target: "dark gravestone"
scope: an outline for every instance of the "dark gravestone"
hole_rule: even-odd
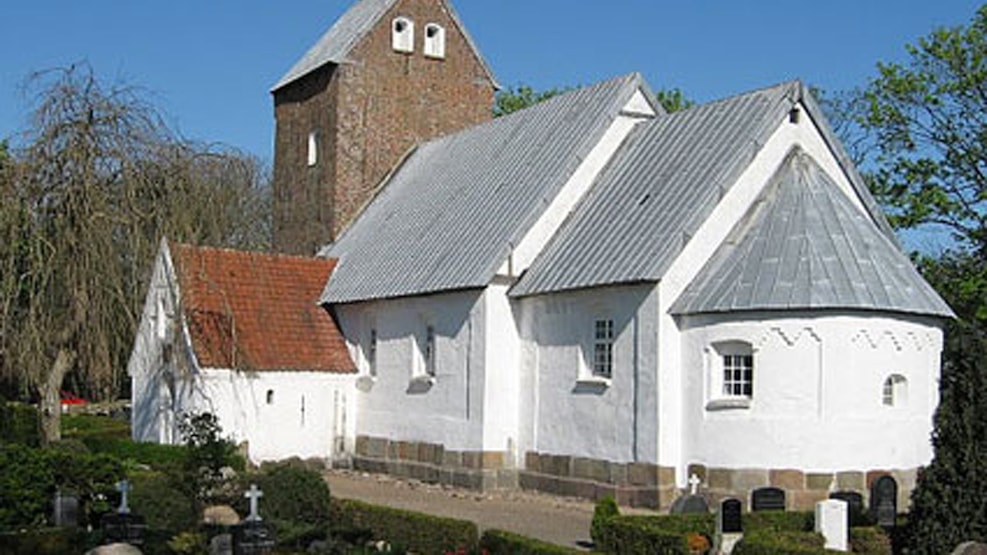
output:
[[[777,510],[784,511],[786,507],[784,490],[774,487],[765,487],[757,489],[752,492],[752,511],[762,511]]]
[[[721,502],[718,517],[718,532],[723,534],[742,533],[742,505],[740,500],[734,499],[727,499]]]
[[[898,486],[895,480],[890,476],[885,475],[878,478],[873,484],[871,490],[870,505],[871,515],[878,525],[884,527],[894,527],[897,514],[897,502]]]
[[[52,521],[55,527],[74,527],[78,526],[79,502],[77,496],[64,494],[58,489],[55,495],[53,506],[53,516]]]
[[[848,509],[848,523],[850,527],[863,526],[869,525],[870,521],[867,516],[864,510],[863,497],[859,492],[851,491],[838,491],[830,494],[830,499],[834,499],[841,500],[847,503]]]
[[[670,514],[706,514],[710,511],[705,498],[700,495],[692,494],[679,496],[671,505],[670,510]]]
[[[126,543],[137,546],[142,545],[146,526],[144,517],[130,513],[106,513],[101,520],[101,526],[106,543]]]
[[[248,520],[233,527],[233,553],[236,555],[256,555],[272,553],[276,543],[272,529],[260,520]]]

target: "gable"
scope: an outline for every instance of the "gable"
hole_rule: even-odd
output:
[[[384,16],[404,0],[357,0],[333,25],[292,67],[272,88],[270,92],[274,92],[328,64],[342,64],[349,61],[349,55],[376,26],[390,23],[383,21]],[[441,3],[443,9],[454,23],[478,61],[495,89],[500,88],[491,70],[458,15],[447,0],[434,0]]]
[[[796,147],[787,157],[758,200],[691,284],[672,307],[672,314],[686,314],[755,310],[823,309],[832,308],[889,311],[951,317],[952,311],[918,273],[909,260],[840,189],[808,154]]]
[[[306,258],[229,250],[175,245],[173,257],[181,299],[181,309],[199,366],[205,368],[229,368],[248,371],[281,370],[320,371],[343,373],[356,372],[344,339],[330,315],[315,302],[322,287],[336,264],[336,260]]]

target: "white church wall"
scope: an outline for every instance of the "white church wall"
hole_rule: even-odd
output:
[[[193,409],[199,412],[211,412],[216,415],[225,435],[239,443],[247,441],[249,458],[255,463],[293,457],[330,459],[339,454],[352,450],[352,425],[354,418],[355,376],[322,372],[285,371],[281,372],[245,372],[226,369],[205,369],[200,373]]]
[[[787,118],[779,122],[779,126],[745,170],[690,240],[664,275],[659,285],[659,325],[660,343],[663,347],[660,353],[658,394],[662,417],[661,427],[658,433],[660,464],[678,467],[676,475],[679,487],[684,487],[687,478],[684,463],[683,406],[682,402],[683,380],[680,369],[684,367],[681,334],[669,309],[748,210],[791,149],[797,145],[815,159],[840,188],[862,212],[867,212],[845,173],[816,126],[802,106],[797,105],[802,114],[794,123]]]
[[[520,337],[512,303],[507,294],[511,283],[495,282],[484,291],[485,314],[486,318],[484,344],[485,359],[483,364],[484,386],[484,404],[486,417],[483,422],[483,451],[507,453],[508,466],[515,466],[520,463],[522,454],[517,450],[520,410]]]
[[[484,414],[485,311],[484,290],[467,291],[335,306],[340,326],[360,370],[356,435],[395,440],[443,444],[447,450],[483,450]],[[435,376],[426,376],[420,347],[426,339],[426,330],[430,327],[434,330]],[[369,357],[371,336],[374,329],[377,337],[375,376],[370,376]]]
[[[526,411],[522,426],[526,427],[521,450],[619,462],[656,462],[658,410],[655,397],[657,353],[656,337],[657,296],[653,285],[634,285],[591,289],[523,298],[524,388]],[[594,323],[597,319],[614,320],[613,377],[606,379],[593,376]]]
[[[934,320],[876,313],[802,313],[791,314],[763,313],[694,316],[682,318],[682,362],[684,386],[683,464],[695,463],[721,468],[798,469],[807,472],[865,471],[875,469],[912,469],[928,463],[932,455],[930,442],[931,416],[938,401],[937,384],[943,333]],[[753,347],[753,393],[748,404],[731,402],[723,394],[721,361],[715,345],[740,341]],[[905,378],[908,392],[901,391],[893,406],[884,405],[884,383],[892,374]]]

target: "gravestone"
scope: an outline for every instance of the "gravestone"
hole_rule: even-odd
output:
[[[823,536],[825,540],[824,548],[839,551],[848,551],[848,534],[849,530],[848,519],[848,502],[836,499],[828,499],[817,503],[815,510],[815,531]]]
[[[103,515],[100,523],[106,540],[111,543],[125,543],[133,545],[142,545],[146,527],[145,520],[142,516],[132,513],[128,503],[128,495],[132,485],[126,480],[116,483],[116,488],[121,494],[121,500],[116,512]]]
[[[709,513],[709,508],[704,496],[690,494],[678,497],[671,505],[670,510],[670,514],[705,514]]]
[[[951,555],[987,555],[987,544],[976,542],[969,541],[971,542],[965,542],[957,546]]]
[[[784,490],[774,487],[764,487],[752,491],[752,511],[761,511],[778,510],[782,511],[786,510],[785,494]]]
[[[865,526],[870,524],[864,509],[863,496],[859,492],[853,491],[838,491],[830,494],[829,498],[844,501],[848,504],[848,517],[850,526]]]
[[[267,554],[272,552],[276,544],[273,531],[263,521],[258,511],[259,500],[263,495],[262,491],[257,488],[256,484],[251,484],[250,488],[244,495],[250,502],[250,513],[243,522],[233,527],[233,552],[237,555],[248,555]]]
[[[724,534],[742,533],[742,505],[740,500],[731,498],[721,502],[717,520],[717,533]]]
[[[74,527],[78,526],[79,503],[77,496],[64,494],[57,488],[53,505],[53,516],[52,521],[55,527]]]
[[[871,515],[878,525],[884,527],[894,527],[897,514],[897,502],[898,486],[895,480],[890,476],[886,475],[878,478],[873,484],[871,490],[870,505]]]

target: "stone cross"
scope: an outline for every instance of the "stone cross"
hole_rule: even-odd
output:
[[[124,479],[116,484],[116,490],[121,493],[121,499],[120,504],[117,510],[117,514],[129,514],[130,510],[128,504],[128,494],[132,487],[131,486],[128,480]]]
[[[258,510],[258,499],[263,496],[263,492],[257,488],[256,484],[251,484],[250,489],[243,495],[250,499],[250,513],[246,519],[248,521],[255,522],[263,520],[259,515]]]
[[[696,474],[692,474],[689,479],[688,482],[690,486],[691,491],[690,492],[692,496],[697,494],[698,487],[701,482],[699,478]]]

